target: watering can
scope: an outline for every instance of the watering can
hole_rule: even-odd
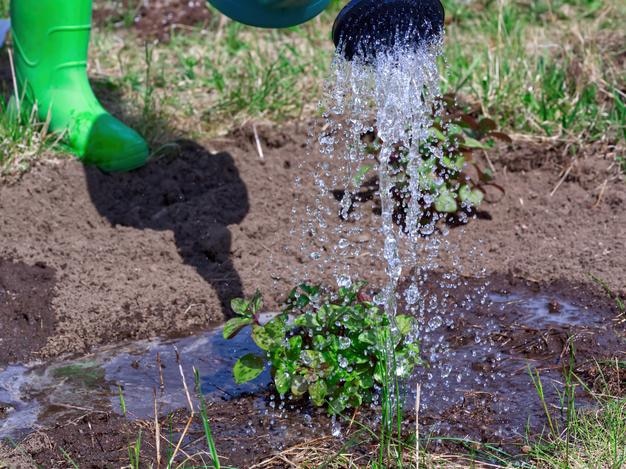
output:
[[[385,50],[401,47],[417,47],[437,36],[443,31],[444,21],[444,11],[440,0],[351,0],[338,15],[333,27],[333,38],[335,45],[348,61],[358,57],[367,61],[372,59]],[[318,15],[328,6],[331,0],[208,0],[215,8],[236,21],[253,26],[269,28],[283,28],[303,23]]]
[[[329,4],[331,0],[209,0],[210,4],[227,16],[241,23],[257,27],[272,28],[283,28],[297,25],[305,22],[319,15]]]

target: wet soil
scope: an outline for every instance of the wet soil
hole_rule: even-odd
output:
[[[545,400],[552,405],[552,421],[561,423],[565,415],[559,397],[564,391],[567,380],[574,381],[577,407],[593,407],[595,403],[591,396],[572,376],[579,376],[589,389],[603,393],[611,391],[617,396],[625,395],[626,376],[615,363],[626,360],[626,322],[613,302],[605,296],[598,296],[588,286],[560,280],[546,286],[509,276],[490,277],[483,279],[465,279],[452,285],[439,275],[431,275],[429,293],[438,299],[439,307],[421,316],[421,345],[425,366],[417,370],[416,381],[421,383],[422,423],[434,434],[453,436],[483,443],[490,442],[513,451],[514,444],[521,445],[528,430],[531,436],[540,433],[546,426],[545,412],[529,373],[538,374],[544,387]],[[587,372],[591,367],[599,375],[598,362],[604,362],[602,379]],[[485,288],[486,294],[476,294]]]
[[[41,262],[31,266],[21,262],[12,262],[0,258],[0,366],[5,364],[25,360],[36,355],[45,344],[49,336],[53,335],[55,324],[55,314],[52,307],[53,290],[55,286],[55,275],[53,270]],[[0,419],[2,415],[2,409],[0,405]]]
[[[163,42],[169,40],[174,30],[189,27],[207,27],[211,21],[212,15],[205,1],[201,0],[153,0],[149,2],[132,0],[102,0],[94,2],[93,23],[98,27],[108,27],[130,29],[134,30],[140,38],[147,40],[158,40]]]
[[[169,337],[187,335],[224,319],[229,299],[261,289],[270,308],[277,305],[300,277],[329,283],[333,277],[328,265],[318,266],[301,247],[305,240],[292,230],[292,207],[315,203],[315,182],[304,177],[300,187],[294,188],[295,177],[308,174],[306,164],[315,160],[315,145],[308,145],[306,132],[291,128],[258,127],[265,157],[259,157],[250,128],[204,146],[188,141],[179,141],[175,151],[130,174],[105,174],[71,160],[42,161],[16,184],[0,186],[1,234],[0,257],[32,264],[43,263],[58,272],[52,306],[58,325],[41,352],[48,357],[64,352],[82,353],[99,344],[161,336]],[[525,146],[505,148],[492,155],[498,179],[508,192],[483,208],[491,217],[473,220],[466,226],[449,230],[446,249],[440,249],[439,270],[457,269],[468,278],[498,273],[546,283],[561,279],[592,285],[590,274],[602,279],[615,294],[626,295],[626,230],[626,184],[616,176],[608,156],[599,155],[579,161],[568,177],[550,197],[561,175],[557,157],[550,161],[547,148]],[[379,260],[370,253],[377,248],[375,231],[380,219],[373,213],[361,221],[367,238],[361,255],[350,260],[353,269],[374,286],[381,285],[385,275]],[[314,239],[318,249],[332,251]]]
[[[313,181],[306,178],[296,190],[292,184],[297,175],[305,176],[308,160],[315,161],[315,145],[307,143],[306,132],[295,127],[277,128],[258,126],[264,158],[258,154],[252,129],[243,129],[222,140],[200,143],[180,141],[175,151],[128,175],[107,175],[72,160],[42,160],[16,183],[0,185],[0,258],[31,266],[44,265],[56,273],[56,283],[51,283],[50,312],[57,320],[38,354],[28,353],[42,346],[23,333],[16,338],[15,350],[24,350],[22,358],[53,358],[63,353],[83,354],[100,345],[159,336],[174,337],[195,333],[223,320],[230,312],[223,306],[234,296],[253,293],[257,288],[265,293],[268,309],[276,306],[303,271],[312,279],[332,283],[332,273],[314,263],[301,248],[302,241],[292,230],[292,206],[315,202]],[[495,282],[530,282],[558,303],[563,293],[567,301],[604,301],[608,296],[590,279],[590,273],[604,280],[612,292],[626,297],[626,231],[626,186],[612,165],[612,155],[599,149],[596,155],[564,160],[560,149],[524,144],[501,147],[490,155],[500,184],[504,185],[507,193],[482,206],[489,216],[473,220],[466,226],[450,230],[447,240],[450,250],[442,250],[438,263],[439,272],[458,271],[459,278],[481,277]],[[467,334],[488,324],[488,338],[512,356],[529,360],[548,373],[561,373],[564,345],[571,332],[581,325],[520,323],[499,327],[495,315],[478,310],[453,320],[466,335],[445,336],[461,357],[471,342]],[[466,402],[473,402],[473,411],[454,401],[447,412],[432,411],[432,419],[445,414],[449,432],[471,428],[476,438],[496,437],[506,411],[499,401],[468,394],[478,389],[458,387]],[[618,356],[618,330],[599,332],[619,315],[609,300],[596,312],[602,321],[593,335],[576,334],[579,372],[597,373],[586,359]],[[98,446],[97,438],[82,441],[79,435],[89,435],[90,416],[31,437],[47,439],[50,448],[35,459],[60,457],[54,438],[67,438],[69,452],[89,458]],[[379,261],[366,253],[376,245],[377,216],[373,212],[363,222],[371,240],[364,240],[364,254],[353,259],[355,272],[361,272],[376,288],[384,277]],[[259,400],[255,396],[213,408],[211,418],[227,421],[235,428],[246,428],[250,414],[236,406],[251,406]],[[105,422],[122,448],[98,454],[102,461],[126,455],[126,448],[138,431],[113,415]],[[517,372],[514,389],[530,387],[524,364],[512,371],[504,366],[503,373]],[[267,455],[275,451],[253,439],[254,444],[239,451],[245,456],[254,448]],[[486,372],[497,365],[482,358],[474,368]],[[225,455],[231,453],[232,445],[221,443]],[[571,165],[568,175],[559,186],[562,174]],[[504,394],[503,389],[480,392]],[[503,317],[514,318],[514,309]],[[83,453],[90,444],[92,453]]]
[[[565,415],[560,399],[568,373],[575,373],[591,390],[623,396],[626,391],[626,372],[613,364],[626,361],[626,324],[619,320],[614,304],[608,298],[595,295],[586,286],[562,282],[542,286],[515,278],[464,279],[454,285],[433,274],[425,288],[441,302],[441,308],[422,317],[422,352],[425,362],[407,388],[421,384],[420,421],[424,443],[433,451],[451,448],[451,443],[437,437],[455,438],[492,445],[516,455],[527,441],[526,434],[540,434],[546,425],[545,411],[529,372],[539,373],[553,422],[561,426]],[[142,456],[145,461],[156,461],[155,422],[151,416],[150,383],[154,384],[163,448],[175,444],[190,420],[186,408],[169,413],[178,406],[184,407],[186,398],[180,383],[176,391],[177,371],[173,354],[159,345],[163,369],[160,373],[154,366],[154,351],[147,355],[139,352],[105,366],[107,379],[113,379],[109,396],[98,407],[96,395],[105,395],[107,387],[101,382],[105,375],[92,382],[81,381],[65,392],[68,405],[61,398],[51,398],[44,416],[56,415],[56,423],[48,430],[26,437],[25,449],[38,442],[27,454],[41,466],[56,467],[65,461],[60,447],[85,467],[119,467],[128,461],[126,450],[142,431]],[[266,379],[247,390],[233,386],[228,372],[235,357],[247,352],[243,342],[234,347],[232,362],[224,363],[217,357],[207,363],[202,351],[218,351],[216,339],[207,335],[208,343],[202,338],[177,342],[187,374],[191,374],[190,364],[199,365],[202,388],[206,394],[208,414],[223,463],[245,468],[266,461],[261,467],[286,467],[284,459],[267,460],[294,445],[324,446],[328,458],[350,440],[350,453],[368,455],[371,443],[346,416],[334,428],[325,412],[303,403],[283,401],[272,395]],[[202,423],[196,416],[184,437],[180,461],[189,455],[198,464],[207,464]],[[145,419],[132,423],[121,417],[115,384],[127,389],[126,413]],[[594,399],[574,380],[577,408],[594,407]],[[375,429],[380,409],[360,409],[358,421]],[[404,424],[408,433],[414,430],[414,396],[409,393]],[[171,391],[166,396],[157,391],[159,377]],[[339,438],[332,437],[333,428],[341,431]],[[97,363],[93,357],[85,357],[86,363]],[[137,398],[134,387],[145,396]],[[485,295],[475,295],[483,287]],[[438,316],[443,309],[446,317]]]

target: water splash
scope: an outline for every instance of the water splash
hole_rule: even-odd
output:
[[[431,143],[431,129],[440,107],[439,75],[437,62],[442,53],[442,36],[416,50],[399,48],[377,56],[374,61],[345,60],[339,53],[333,62],[325,106],[326,129],[318,140],[327,159],[319,165],[315,180],[320,193],[314,220],[324,220],[329,213],[344,220],[339,229],[346,233],[333,250],[333,257],[345,258],[345,252],[350,249],[348,239],[358,233],[363,214],[358,209],[359,193],[362,189],[364,175],[370,172],[375,173],[378,187],[376,193],[380,200],[380,233],[382,241],[382,258],[385,263],[386,283],[377,299],[391,317],[396,315],[398,282],[404,275],[421,261],[420,249],[425,244],[436,245],[425,239],[434,232],[438,217],[436,213],[425,213],[423,199],[437,197],[436,189],[425,183],[423,168],[426,153],[432,158],[442,158],[442,150]],[[329,186],[346,188],[338,199],[337,212],[333,213],[321,202],[327,195]],[[349,267],[337,262],[334,269],[336,278],[350,276]],[[338,171],[332,161],[338,154],[342,163]],[[411,299],[414,305],[417,301],[418,291],[412,290]],[[317,226],[329,225],[324,222]]]

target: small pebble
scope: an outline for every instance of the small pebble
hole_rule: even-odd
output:
[[[554,300],[549,301],[548,306],[548,310],[550,314],[557,314],[561,312],[561,304],[557,301],[553,299]]]

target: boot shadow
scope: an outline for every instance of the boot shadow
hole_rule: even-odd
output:
[[[175,142],[175,150],[137,170],[129,173],[105,173],[94,167],[85,166],[86,181],[92,202],[100,214],[114,226],[118,225],[137,229],[170,230],[174,233],[177,249],[184,262],[192,266],[215,290],[219,297],[225,317],[231,316],[229,304],[232,298],[243,296],[242,281],[230,258],[231,236],[228,225],[240,223],[249,211],[248,190],[241,178],[231,155],[227,153],[212,154],[195,142],[183,139]]]

